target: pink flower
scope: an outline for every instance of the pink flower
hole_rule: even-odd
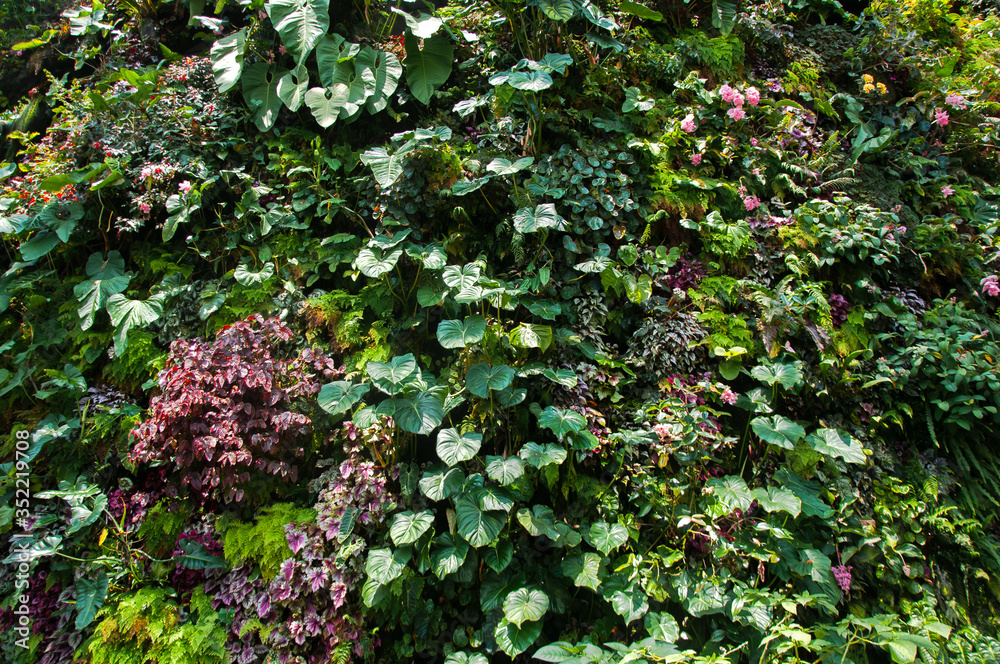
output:
[[[997,275],[990,275],[981,280],[982,293],[985,295],[994,297],[1000,295],[1000,280]]]
[[[687,133],[691,134],[695,132],[695,127],[696,127],[693,114],[689,113],[681,122],[681,129]]]
[[[702,153],[694,153],[691,157],[691,161],[692,165],[697,166],[702,163],[703,155]]]
[[[733,108],[729,109],[727,115],[734,120],[741,120],[745,118],[746,114],[742,108],[738,106],[734,106]]]
[[[758,146],[758,139],[754,138],[751,138],[750,141],[751,145],[754,147]]]
[[[737,400],[737,395],[727,386],[720,396],[720,400],[725,403],[729,405],[735,404]]]
[[[935,110],[935,121],[938,125],[942,126],[946,126],[949,122],[949,114],[944,110]]]
[[[946,198],[955,193],[952,187],[944,185],[941,190],[942,195]]]
[[[752,211],[760,206],[760,200],[755,196],[748,196],[743,198],[744,207],[748,211]]]
[[[147,202],[142,202],[139,207],[140,211],[144,214],[149,214],[151,210],[151,205]]]
[[[742,107],[744,103],[744,98],[742,94],[737,91],[732,94],[732,102],[734,106],[738,107]]]
[[[720,91],[721,96],[724,101],[729,102],[732,100],[735,91],[732,87],[727,84],[721,86]]]
[[[748,103],[752,106],[757,106],[760,101],[760,92],[754,87],[752,87],[747,90],[746,96]]]
[[[956,94],[952,93],[946,96],[945,102],[955,108],[960,110],[964,110],[967,106],[967,100],[963,96]]]
[[[182,193],[187,193],[191,190],[192,186],[190,181],[185,180],[178,185],[179,189]]]

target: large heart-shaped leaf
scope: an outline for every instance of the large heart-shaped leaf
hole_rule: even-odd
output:
[[[567,230],[567,221],[557,213],[554,203],[547,203],[538,205],[533,209],[525,207],[518,210],[513,217],[513,225],[518,232],[525,233],[533,233],[541,229]]]
[[[381,584],[387,584],[391,582],[401,574],[411,556],[410,547],[393,550],[386,548],[370,550],[366,563],[366,570],[368,577]]]
[[[433,501],[443,500],[461,490],[465,477],[463,473],[457,468],[445,468],[434,471],[426,471],[419,483],[420,490],[427,498]]]
[[[182,539],[178,545],[183,554],[174,556],[173,560],[180,566],[187,569],[197,570],[214,569],[225,569],[227,564],[224,558],[220,556],[212,555],[202,543],[187,539]]]
[[[519,627],[526,621],[536,621],[541,619],[549,609],[549,597],[542,591],[537,589],[521,588],[508,594],[504,601],[503,608],[505,618],[515,625]]]
[[[552,326],[527,323],[522,323],[512,331],[509,336],[511,344],[515,347],[520,348],[538,348],[542,350],[546,350],[551,346],[553,337]]]
[[[632,0],[621,0],[618,9],[622,11],[644,19],[662,22],[664,18],[662,13],[648,8]]]
[[[235,33],[219,40],[213,44],[210,53],[214,78],[220,93],[226,93],[237,84],[241,76],[246,45],[246,28],[242,28]]]
[[[325,128],[331,126],[337,119],[343,106],[347,103],[350,96],[350,88],[343,84],[336,84],[330,88],[312,88],[305,92],[304,99],[305,103],[320,126]]]
[[[366,370],[376,388],[388,395],[394,395],[400,392],[410,381],[418,371],[416,360],[412,353],[401,356],[397,356],[388,362],[382,362],[372,361],[367,363]]]
[[[144,301],[129,299],[119,293],[108,298],[107,309],[116,330],[114,338],[115,346],[115,352],[120,355],[127,347],[127,333],[134,327],[146,326],[158,320],[163,311],[162,294],[155,295]]]
[[[346,121],[355,117],[360,111],[370,96],[374,93],[375,83],[375,73],[370,69],[356,65],[343,83],[349,90],[348,97],[339,111],[339,119]]]
[[[74,294],[80,303],[77,315],[82,319],[81,329],[86,330],[91,327],[99,310],[104,307],[111,296],[125,291],[132,276],[124,274],[124,260],[119,252],[112,250],[105,261],[101,253],[95,253],[90,256],[86,265],[86,272],[90,278],[74,287]]]
[[[764,441],[785,449],[794,449],[796,443],[805,436],[805,430],[793,421],[780,415],[775,415],[771,417],[758,417],[751,421],[751,426],[754,432]]]
[[[472,262],[463,266],[445,266],[442,277],[446,285],[453,289],[464,290],[473,287],[478,284],[481,274],[480,268]]]
[[[588,542],[606,556],[616,549],[626,544],[628,540],[628,532],[626,528],[620,524],[609,524],[602,522],[597,522],[592,524],[588,532],[585,533],[585,537]]]
[[[435,90],[445,83],[451,74],[453,59],[453,44],[446,34],[437,34],[425,40],[423,50],[419,46],[419,39],[408,30],[405,39],[406,56],[404,63],[407,84],[412,95],[427,106]]]
[[[822,428],[806,437],[806,442],[816,451],[830,456],[842,458],[849,463],[857,463],[862,464],[866,462],[866,457],[862,444],[848,433],[828,428]]]
[[[528,442],[522,448],[519,453],[520,458],[529,465],[539,469],[547,465],[559,465],[568,458],[567,451],[562,447],[558,445],[546,442],[543,446],[533,442]]]
[[[512,72],[506,82],[511,86],[519,90],[538,92],[547,89],[553,85],[553,80],[551,76],[548,72],[540,71],[535,71],[521,72]]]
[[[396,514],[391,522],[389,532],[394,544],[400,546],[416,542],[432,525],[434,521],[434,515],[429,509],[416,514],[410,511],[406,511]]]
[[[486,457],[487,462],[486,469],[487,476],[501,484],[501,486],[507,486],[513,483],[523,475],[524,471],[524,462],[518,457],[509,457],[505,459],[503,457],[490,455]]]
[[[364,247],[360,252],[355,262],[359,270],[366,276],[373,278],[378,278],[392,270],[395,266],[402,255],[403,249],[397,249],[384,253],[378,247],[374,248]]]
[[[436,387],[408,398],[403,399],[395,398],[395,409],[393,417],[397,425],[405,431],[425,435],[430,433],[441,424],[444,414],[443,406],[447,391],[445,387]]]
[[[440,536],[437,541],[437,547],[431,552],[431,560],[433,571],[438,578],[442,578],[457,571],[464,562],[469,550],[469,544],[461,538],[445,533]]]
[[[390,97],[394,93],[403,74],[403,68],[397,57],[392,53],[374,50],[366,46],[359,55],[355,58],[356,66],[365,67],[373,73],[372,92],[366,102],[366,107],[370,113],[375,114],[385,109],[388,105]]]
[[[798,367],[792,364],[785,364],[778,363],[771,365],[760,365],[754,368],[751,372],[753,377],[771,386],[777,383],[781,384],[783,388],[787,390],[794,387],[802,382],[803,376]]]
[[[363,153],[360,158],[361,162],[370,167],[379,186],[386,189],[396,182],[402,173],[404,159],[408,153],[409,142],[392,154],[389,154],[385,148],[373,148]]]
[[[301,64],[329,29],[329,0],[269,0],[264,7],[285,48],[295,56],[297,64]]]
[[[308,89],[309,76],[305,66],[299,65],[290,71],[285,70],[278,80],[277,87],[277,96],[291,112],[297,111],[305,101],[305,95]]]
[[[510,541],[498,541],[495,547],[483,549],[480,553],[481,557],[491,569],[497,572],[502,572],[510,563],[513,557],[514,548]]]
[[[265,132],[271,129],[275,123],[282,105],[282,101],[278,94],[278,83],[281,77],[290,72],[282,68],[274,70],[267,63],[258,62],[244,70],[241,80],[243,96],[248,106],[254,111],[253,120],[260,131]]]
[[[60,238],[54,233],[47,230],[37,234],[29,240],[20,244],[19,250],[24,261],[33,261],[47,254],[53,249],[60,244]]]
[[[346,381],[335,381],[322,386],[317,396],[317,400],[320,407],[330,414],[337,415],[348,411],[368,393],[370,386],[366,384],[356,384]]]
[[[752,494],[762,509],[769,513],[777,511],[784,511],[790,514],[794,517],[797,517],[801,511],[802,502],[789,489],[778,487],[761,487],[753,489]]]
[[[566,557],[560,567],[563,574],[573,580],[575,586],[589,588],[596,591],[601,583],[601,565],[603,561],[602,557],[591,552]]]
[[[580,432],[586,428],[587,424],[586,418],[581,414],[567,408],[561,408],[553,406],[549,406],[538,415],[538,424],[543,427],[548,428],[561,438],[570,433]]]
[[[92,622],[102,606],[107,595],[110,579],[102,570],[94,580],[84,577],[80,577],[75,581],[76,595],[76,610],[77,614],[75,624],[76,630],[82,630]]]
[[[443,348],[463,348],[482,339],[486,331],[486,322],[484,317],[480,315],[474,315],[465,318],[461,321],[453,320],[443,320],[438,324],[437,337]]]
[[[247,287],[260,285],[275,274],[274,263],[267,262],[259,271],[250,270],[247,264],[242,264],[237,267],[234,272],[234,279],[241,285]]]
[[[570,20],[576,14],[576,6],[572,0],[533,0],[533,2],[542,12],[546,16],[554,21],[565,22]]]
[[[512,175],[531,166],[534,161],[534,157],[524,157],[512,162],[504,158],[496,158],[487,164],[486,168],[488,171],[500,176],[507,176]]]
[[[486,399],[490,398],[491,391],[502,390],[510,385],[515,375],[514,369],[506,365],[493,366],[486,363],[479,363],[470,367],[466,375],[466,386],[473,395]]]
[[[474,547],[478,548],[488,544],[498,537],[506,522],[503,517],[481,509],[477,501],[469,495],[463,495],[456,502],[456,527],[459,534]]]
[[[753,497],[744,480],[737,476],[728,476],[721,478],[715,478],[709,481],[706,485],[719,500],[726,509],[730,511],[737,509],[744,511],[748,509],[753,501]]]
[[[448,466],[452,466],[460,462],[469,460],[475,457],[482,445],[482,434],[472,433],[461,434],[454,428],[442,429],[438,434],[436,449],[438,455]]]
[[[509,657],[513,658],[531,647],[541,634],[542,622],[530,621],[519,627],[505,618],[497,626],[494,633],[497,644]]]

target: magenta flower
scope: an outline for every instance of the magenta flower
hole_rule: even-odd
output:
[[[748,196],[743,198],[744,207],[748,211],[752,211],[760,206],[760,200],[755,196]]]
[[[741,120],[745,118],[746,114],[742,108],[738,106],[734,106],[733,108],[729,109],[727,115],[734,120]]]
[[[757,147],[758,145],[758,139],[754,138],[752,138],[751,137],[750,142],[753,147]]]
[[[695,132],[696,127],[693,114],[689,113],[681,122],[681,129],[687,133],[691,134]]]
[[[1000,278],[996,275],[990,275],[981,280],[981,287],[984,295],[995,297],[1000,295]]]
[[[744,97],[739,91],[735,91],[732,96],[731,100],[734,106],[738,107],[742,107],[744,103]]]
[[[844,593],[850,593],[852,578],[851,571],[852,567],[840,565],[838,566],[833,566],[831,569],[839,586]]]
[[[944,185],[941,190],[942,195],[946,198],[955,193],[953,188],[948,185]]]
[[[746,95],[747,101],[751,106],[757,106],[760,101],[760,92],[754,87],[750,87],[747,91]]]
[[[700,153],[694,153],[691,157],[691,162],[694,166],[698,166],[702,163],[703,155]]]
[[[730,405],[735,404],[737,400],[737,395],[727,386],[720,396],[720,400],[724,403]]]
[[[940,126],[946,126],[949,122],[949,114],[944,110],[935,110],[935,122]]]
[[[946,96],[945,102],[955,108],[960,110],[964,110],[967,106],[967,100],[963,96],[956,94],[952,93]]]
[[[732,87],[727,84],[721,86],[720,91],[721,96],[724,101],[729,102],[732,100],[735,91]]]
[[[148,202],[144,202],[139,205],[140,211],[144,214],[149,214],[151,210],[151,206]]]

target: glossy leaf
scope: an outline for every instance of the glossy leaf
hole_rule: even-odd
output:
[[[422,492],[429,500],[437,501],[446,499],[461,490],[465,477],[463,473],[457,468],[448,468],[435,471],[426,471],[418,484]]]
[[[712,478],[706,485],[719,500],[727,510],[739,509],[744,511],[750,508],[753,498],[749,489],[743,479],[737,476],[727,476],[723,478]]]
[[[228,92],[239,82],[242,71],[246,46],[246,29],[242,28],[235,33],[215,42],[211,48],[210,53],[214,78],[220,93]]]
[[[551,443],[540,444],[528,441],[522,448],[519,454],[520,458],[527,464],[536,468],[541,468],[548,465],[559,465],[565,461],[568,455],[566,450],[561,446]]]
[[[454,428],[442,429],[438,434],[436,449],[438,455],[449,467],[474,458],[480,449],[482,442],[482,434],[472,433],[461,434]]]
[[[505,459],[498,456],[487,456],[486,472],[488,477],[500,483],[501,486],[507,486],[518,480],[524,473],[524,462],[518,457],[509,457]]]
[[[470,393],[481,398],[488,399],[491,391],[501,390],[509,386],[513,380],[515,373],[511,367],[504,365],[493,366],[486,363],[478,363],[470,367],[466,375],[466,386]]]
[[[404,63],[407,84],[412,95],[424,105],[428,105],[434,92],[447,81],[451,74],[453,59],[453,45],[449,37],[444,34],[437,34],[430,38],[424,40],[423,49],[419,45],[418,38],[408,31],[405,38],[406,55]]]
[[[867,458],[860,442],[848,433],[828,428],[822,428],[806,437],[806,442],[815,450],[823,454],[844,459],[848,463],[864,464]]]
[[[586,418],[578,412],[565,408],[559,408],[554,406],[550,406],[541,412],[538,418],[538,424],[553,431],[560,438],[565,436],[570,433],[574,433],[586,429],[587,425]]]
[[[775,415],[770,417],[757,417],[751,421],[751,426],[754,432],[764,441],[785,449],[793,449],[798,441],[805,437],[805,430],[793,421],[780,415]]]
[[[592,552],[588,552],[567,557],[561,564],[561,570],[563,574],[573,580],[575,586],[589,588],[596,591],[601,583],[602,557]]]
[[[456,524],[457,532],[474,547],[478,548],[486,545],[496,539],[506,523],[506,519],[492,512],[481,509],[477,501],[468,495],[463,495],[456,501],[455,506],[457,520]]]
[[[92,253],[85,266],[89,279],[74,286],[74,294],[80,303],[77,312],[81,320],[81,330],[87,330],[92,326],[99,311],[104,307],[111,296],[125,291],[131,279],[131,275],[124,275],[124,260],[119,252],[112,250],[106,260],[101,253]]]
[[[320,407],[330,414],[337,415],[348,411],[368,393],[370,386],[365,384],[356,384],[346,381],[335,381],[322,386],[317,396],[317,400]]]
[[[437,337],[443,348],[462,348],[482,340],[486,331],[486,321],[484,317],[479,315],[474,315],[465,318],[461,321],[455,320],[443,320],[438,324]]]
[[[433,525],[434,515],[429,509],[415,514],[409,510],[394,515],[389,528],[389,532],[393,542],[397,546],[415,543]]]
[[[297,64],[301,64],[329,29],[329,0],[269,0],[265,6],[268,16],[279,35],[282,43],[297,59]]]
[[[609,524],[602,522],[597,522],[592,524],[588,532],[585,533],[587,542],[593,546],[606,556],[615,550],[626,544],[628,540],[628,532],[626,528],[619,524]]]
[[[369,578],[383,585],[391,582],[401,574],[410,558],[410,548],[405,548],[393,550],[387,548],[371,549],[366,562],[366,572]]]
[[[550,602],[548,596],[540,590],[536,589],[520,588],[508,594],[504,601],[503,605],[504,617],[519,628],[524,622],[540,620],[548,611]]]
[[[557,213],[554,203],[549,203],[536,205],[534,209],[528,208],[520,208],[513,217],[514,228],[520,233],[533,233],[543,229],[567,230],[567,221]]]
[[[497,626],[494,635],[498,646],[509,656],[513,658],[531,647],[541,634],[542,623],[537,621],[525,622],[520,628],[505,618]]]

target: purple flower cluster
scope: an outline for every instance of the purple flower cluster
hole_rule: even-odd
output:
[[[851,306],[847,299],[841,294],[835,293],[829,296],[828,300],[831,310],[831,316],[834,327],[839,328],[846,322]]]
[[[852,567],[848,566],[840,565],[831,568],[837,582],[840,588],[845,594],[851,591],[852,577],[851,573]]]

